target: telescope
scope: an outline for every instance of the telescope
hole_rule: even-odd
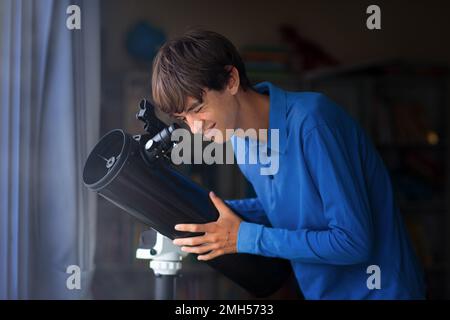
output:
[[[85,186],[119,207],[142,223],[170,239],[198,236],[203,234],[178,231],[173,228],[177,224],[191,223],[200,224],[217,221],[219,213],[210,199],[207,190],[182,173],[171,163],[170,152],[177,144],[171,140],[171,135],[179,126],[175,123],[167,125],[156,117],[153,106],[148,100],[142,100],[139,106],[138,119],[144,122],[145,134],[132,136],[120,129],[110,131],[100,139],[87,158],[83,172],[83,181]],[[200,262],[207,264],[243,288],[255,297],[267,297],[282,287],[291,273],[291,267],[288,260],[241,253],[223,255],[211,260]]]

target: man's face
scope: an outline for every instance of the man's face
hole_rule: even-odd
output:
[[[217,143],[223,143],[227,141],[231,138],[230,130],[225,129],[236,129],[236,118],[238,106],[235,96],[227,89],[220,91],[206,89],[203,97],[203,101],[198,101],[192,97],[188,97],[186,111],[174,114],[176,118],[185,122],[194,134],[201,133],[204,137]]]

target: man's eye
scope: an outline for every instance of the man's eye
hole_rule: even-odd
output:
[[[194,111],[192,112],[197,113],[198,113],[203,109],[204,105],[200,106],[198,108],[194,109]]]
[[[179,121],[186,122],[186,118],[185,117],[175,116],[175,119]]]

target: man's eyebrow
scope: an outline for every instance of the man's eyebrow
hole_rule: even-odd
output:
[[[185,112],[186,113],[191,111],[200,105],[203,104],[203,101],[198,101],[194,102],[184,111],[181,113]],[[181,118],[184,116],[178,115],[177,115],[174,113],[171,115],[176,118]]]

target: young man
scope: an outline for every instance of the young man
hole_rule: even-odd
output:
[[[224,202],[211,192],[210,197],[220,213],[218,221],[205,224],[184,224],[175,226],[177,230],[205,233],[201,236],[173,240],[185,251],[199,254],[199,260],[212,259],[223,254],[246,253],[289,259],[301,289],[306,299],[424,299],[423,278],[394,198],[390,179],[379,155],[365,133],[351,117],[324,95],[310,92],[287,92],[267,82],[251,87],[242,60],[232,43],[218,33],[196,30],[168,42],[159,51],[153,64],[152,90],[154,102],[161,110],[187,123],[193,132],[200,132],[220,143],[231,139],[236,152],[254,153],[271,139],[263,135],[238,133],[231,135],[227,129],[256,129],[267,129],[269,137],[276,131],[280,140],[277,146],[269,145],[267,156],[277,156],[279,163],[278,171],[271,175],[262,175],[260,169],[264,164],[240,164],[240,169],[256,190],[257,198]]]

